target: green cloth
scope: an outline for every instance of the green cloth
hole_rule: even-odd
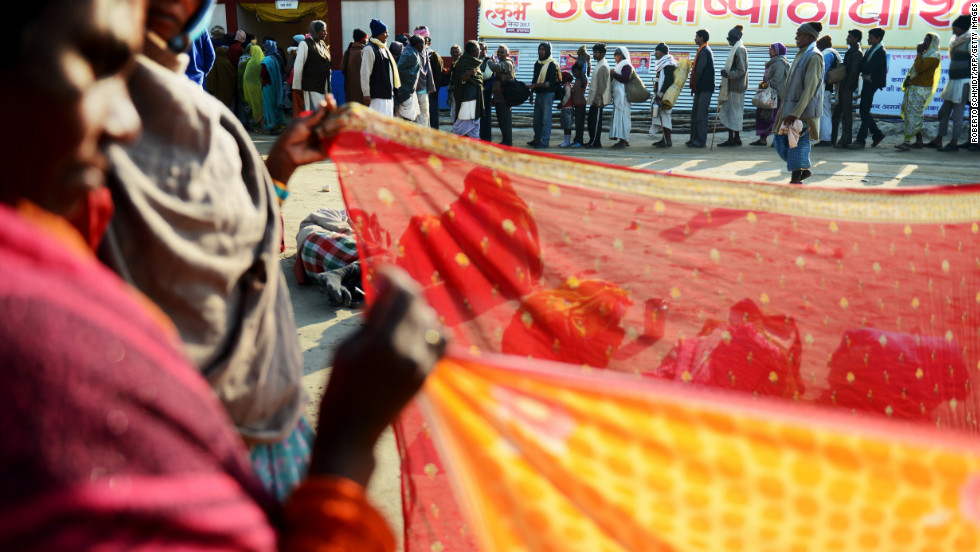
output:
[[[250,53],[251,57],[246,66],[243,79],[243,83],[245,99],[252,110],[253,120],[257,123],[261,121],[263,116],[263,103],[261,73],[262,62],[264,58],[264,54],[261,48],[255,44],[250,47]]]

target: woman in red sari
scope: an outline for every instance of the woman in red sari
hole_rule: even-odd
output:
[[[0,89],[0,97],[10,105],[44,104],[44,110],[22,110],[13,116],[19,137],[0,152],[6,174],[0,189],[0,333],[0,425],[0,550],[114,549],[392,550],[395,542],[380,515],[364,500],[364,487],[373,467],[373,442],[416,390],[445,345],[432,329],[434,318],[402,275],[394,273],[382,279],[382,289],[363,329],[339,349],[326,397],[309,477],[281,510],[252,475],[243,444],[205,382],[185,361],[172,326],[154,306],[100,265],[70,218],[91,233],[101,228],[86,206],[104,183],[102,145],[132,138],[140,126],[124,80],[142,43],[143,3],[138,0],[42,0],[27,6],[14,38],[15,51],[0,68],[5,81],[21,84]]]

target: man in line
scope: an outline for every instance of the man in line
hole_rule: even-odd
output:
[[[948,49],[950,60],[948,70],[948,80],[941,95],[943,102],[938,115],[939,123],[935,139],[925,145],[934,148],[944,152],[950,152],[959,150],[958,140],[961,136],[964,118],[964,109],[970,102],[970,79],[971,37],[976,34],[968,15],[960,15],[951,24],[953,34]],[[949,128],[952,119],[952,139],[946,146],[942,145],[943,138]]]
[[[694,100],[691,117],[691,139],[685,144],[689,147],[704,148],[707,142],[708,116],[711,97],[713,95],[715,83],[713,54],[708,44],[710,36],[706,29],[698,29],[695,36],[695,43],[698,47],[692,68],[690,85]]]
[[[654,143],[653,146],[659,148],[667,148],[672,147],[671,135],[672,131],[672,110],[663,108],[661,103],[665,93],[674,83],[677,61],[669,52],[669,47],[662,42],[657,45],[654,53],[655,59],[655,66],[654,89],[655,97],[654,102],[660,107],[658,117],[652,118],[651,133],[656,135],[660,129],[663,135],[660,141]]]
[[[743,126],[744,106],[744,97],[748,84],[747,53],[746,49],[742,42],[742,25],[737,25],[729,31],[726,38],[731,47],[725,67],[720,73],[723,78],[719,95],[719,120],[728,130],[728,139],[720,144],[719,147],[741,146],[740,133]]]
[[[774,142],[774,146],[779,156],[787,162],[787,166],[792,174],[790,184],[800,184],[811,175],[809,159],[811,136],[819,135],[819,124],[823,106],[824,59],[815,45],[823,25],[818,22],[809,22],[800,26],[796,34],[796,43],[799,50],[794,59],[787,78],[781,107],[776,117],[774,128],[778,129]],[[787,129],[782,128],[785,123]]]
[[[506,45],[501,44],[497,51],[497,63],[490,59],[488,66],[494,73],[494,80],[491,99],[494,106],[497,118],[497,123],[502,135],[501,145],[512,146],[512,114],[511,107],[506,101],[503,94],[503,87],[505,83],[516,80],[516,68],[509,56],[510,52]]]
[[[359,28],[353,31],[352,41],[344,53],[342,63],[341,70],[344,77],[344,83],[345,101],[349,103],[361,103],[363,99],[363,94],[360,84],[361,80],[360,75],[362,53],[367,41],[367,33]]]
[[[825,71],[824,75],[825,85],[823,93],[823,111],[820,122],[820,129],[819,142],[813,147],[829,147],[833,145],[832,139],[832,120],[833,116],[832,103],[833,95],[838,84],[826,83],[827,72],[832,68],[838,66],[843,61],[840,55],[832,45],[832,39],[829,35],[825,35],[817,41],[817,49],[821,51],[824,59],[825,67]]]
[[[424,39],[417,35],[412,35],[398,59],[398,67],[399,75],[402,85],[395,93],[395,100],[396,104],[395,111],[398,116],[412,122],[417,122],[420,114],[418,99],[419,95],[415,92],[421,79],[422,52],[424,48]]]
[[[440,125],[439,102],[439,89],[445,86],[445,80],[444,63],[442,58],[438,53],[431,49],[431,35],[426,27],[420,27],[425,30],[424,38],[429,58],[429,63],[432,74],[434,86],[434,90],[428,94],[429,119],[428,119],[430,127],[438,130]]]
[[[848,32],[846,40],[848,47],[843,60],[846,73],[844,79],[839,83],[838,94],[838,102],[833,111],[831,140],[836,148],[846,148],[852,143],[853,123],[853,99],[860,83],[860,69],[863,63],[864,55],[860,46],[863,36],[862,30],[853,29]],[[841,138],[837,142],[838,127],[841,127]]]
[[[483,87],[484,107],[483,114],[481,118],[480,139],[488,142],[492,141],[492,123],[490,106],[494,71],[489,66],[490,58],[488,54],[488,46],[486,42],[479,42],[480,48],[480,53],[479,58],[481,62],[480,70],[483,76]]]
[[[548,147],[552,128],[552,112],[555,92],[561,85],[561,78],[557,63],[552,57],[552,47],[550,43],[544,42],[538,46],[538,59],[535,64],[532,79],[532,84],[528,85],[534,94],[533,128],[535,137],[527,144],[532,147],[542,149]]]
[[[454,100],[455,121],[453,127],[453,133],[462,136],[466,136],[479,139],[481,120],[484,111],[483,96],[483,75],[480,69],[481,62],[478,57],[480,53],[480,47],[477,41],[472,40],[465,43],[464,54],[454,63],[451,76],[452,82],[451,90]]]
[[[589,140],[585,147],[594,148],[601,148],[602,122],[604,106],[611,102],[611,93],[610,70],[608,63],[605,59],[606,45],[600,42],[593,45],[593,58],[596,62],[587,100],[589,105],[588,118],[588,126]]]
[[[447,100],[449,105],[450,117],[450,121],[455,123],[456,117],[456,108],[454,102],[452,75],[453,68],[462,55],[462,50],[459,45],[453,44],[450,49],[451,66],[443,71],[447,89]]]
[[[326,42],[327,34],[327,24],[319,19],[310,23],[308,30],[309,35],[298,45],[293,74],[292,89],[302,91],[305,111],[311,111],[318,108],[325,100],[326,95],[331,93],[331,59],[328,46]]]
[[[372,19],[370,23],[372,38],[362,52],[360,75],[360,82],[363,95],[362,103],[379,112],[389,116],[393,116],[394,110],[394,92],[401,84],[395,60],[385,44],[389,35],[387,27],[383,22],[377,19]]]
[[[879,26],[868,31],[868,40],[870,47],[861,66],[861,76],[863,81],[859,111],[861,119],[861,124],[856,141],[848,146],[851,149],[863,149],[870,130],[872,138],[872,147],[876,147],[885,137],[884,133],[879,129],[871,114],[875,93],[887,85],[887,52],[881,43],[886,32]]]
[[[414,31],[414,34],[419,36],[423,41],[423,45],[420,57],[419,79],[416,88],[416,93],[419,106],[419,115],[414,122],[426,127],[430,126],[430,111],[429,100],[432,94],[437,91],[434,74],[432,69],[431,52],[428,46],[429,42],[429,29],[425,26],[417,26]]]

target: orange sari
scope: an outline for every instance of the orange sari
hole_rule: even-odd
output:
[[[457,347],[426,385],[427,415],[410,408],[396,427],[402,450],[407,549],[459,549],[481,544],[489,549],[757,549],[762,542],[781,550],[815,550],[843,541],[891,549],[914,540],[926,545],[974,547],[979,541],[980,450],[964,437],[980,434],[975,379],[980,368],[980,186],[903,190],[842,190],[721,181],[626,169],[475,143],[381,118],[356,108],[343,113],[329,146],[358,235],[369,301],[373,268],[384,262],[399,264],[419,281]],[[450,498],[448,471],[463,494],[463,510]],[[723,547],[708,532],[728,538]]]

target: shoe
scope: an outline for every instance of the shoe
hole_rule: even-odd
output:
[[[937,151],[944,152],[954,152],[959,150],[959,146],[951,143],[947,145],[938,149]]]
[[[692,140],[687,140],[689,141],[685,142],[685,145],[690,146],[695,142]]]
[[[937,149],[941,147],[941,144],[936,144],[935,142],[931,141],[924,144],[924,147],[928,148]]]
[[[881,134],[873,138],[871,147],[877,147],[885,138],[885,134]]]
[[[566,142],[564,142],[560,144],[559,143],[558,147],[563,148],[567,148],[571,146],[571,144]]]
[[[791,179],[789,183],[792,184],[802,184],[801,176],[803,171],[798,170],[794,170],[791,174]]]
[[[914,149],[923,149],[925,145],[921,142],[917,142],[910,144],[909,148]]]
[[[896,149],[900,151],[909,151],[911,148],[910,144],[906,142],[907,143],[902,143],[895,146]]]
[[[630,146],[629,145],[628,143],[618,142],[612,146],[610,147],[613,149],[622,149]]]
[[[834,148],[842,149],[846,149],[850,147],[851,142],[845,142],[841,141],[834,144]]]
[[[576,142],[571,145],[572,148],[582,148],[583,146],[583,144]]]
[[[695,148],[704,148],[707,146],[704,144],[697,144],[693,142],[690,142],[686,144],[688,147]]]
[[[665,139],[662,139],[658,141],[653,143],[652,146],[656,148],[662,148],[666,147],[666,144]]]
[[[720,146],[718,147],[728,147],[741,146],[742,142],[739,140],[727,140],[718,145]]]
[[[803,169],[802,171],[801,169],[800,179],[799,177],[800,183],[801,183],[813,175],[811,171],[807,169]]]
[[[527,146],[534,147],[538,146],[538,142],[534,140],[527,142]]]
[[[757,140],[748,144],[751,146],[761,146],[763,147],[768,145],[767,141],[763,140],[761,138]]]
[[[847,146],[849,149],[856,150],[864,149],[865,147],[865,141],[861,140],[859,140],[852,143]]]
[[[820,141],[812,147],[832,147],[833,145],[832,141],[823,140],[821,141]]]

